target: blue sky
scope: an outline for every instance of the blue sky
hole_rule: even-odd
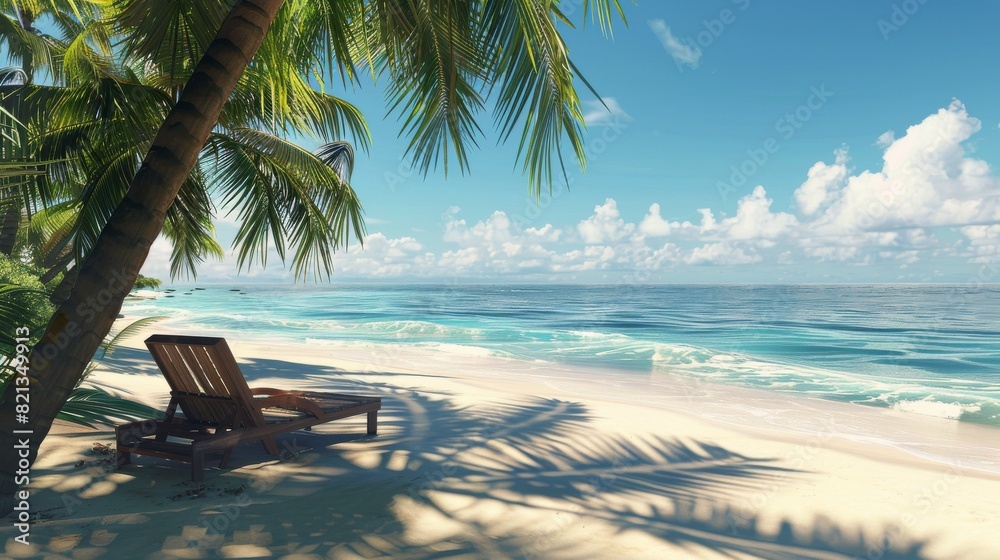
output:
[[[352,183],[365,206],[369,233],[363,251],[356,245],[338,257],[334,281],[616,282],[1000,282],[1000,128],[1000,78],[994,68],[1000,45],[995,29],[1000,6],[987,1],[854,0],[832,3],[748,0],[641,1],[626,5],[629,27],[617,26],[613,39],[604,38],[596,27],[567,32],[572,57],[612,110],[608,112],[587,94],[589,167],[586,174],[571,166],[571,188],[560,185],[536,207],[515,164],[516,145],[495,146],[495,135],[482,139],[466,176],[436,172],[424,177],[408,168],[395,115],[388,116],[380,89],[368,86],[341,94],[365,112],[375,138],[370,154],[359,153]],[[237,274],[233,258],[204,264],[198,280],[227,281]],[[167,244],[156,244],[143,273],[166,277]],[[279,264],[240,275],[246,280],[273,281],[290,277]],[[220,241],[228,245],[235,227],[224,220],[219,225]],[[489,113],[481,121],[490,132]]]

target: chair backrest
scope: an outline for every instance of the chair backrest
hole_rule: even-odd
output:
[[[244,417],[242,423],[260,426],[264,425],[264,418],[258,407],[254,406],[252,393],[229,347],[223,338],[168,335],[153,335],[144,342],[174,393],[217,397],[221,399],[178,399],[182,410],[189,421],[218,423],[232,417],[233,403],[240,409]]]

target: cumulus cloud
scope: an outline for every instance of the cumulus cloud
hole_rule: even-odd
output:
[[[996,263],[1000,262],[1000,224],[988,225],[990,226],[983,225],[969,226],[960,228],[960,232],[969,240],[970,262],[977,263]]]
[[[649,208],[648,212],[639,225],[639,230],[642,235],[649,237],[661,237],[668,236],[671,231],[671,227],[670,223],[663,219],[660,213],[660,205],[654,202]]]
[[[562,236],[563,231],[549,224],[539,227],[531,227],[523,229],[517,229],[511,220],[504,211],[496,211],[487,220],[478,222],[470,228],[464,219],[456,218],[460,209],[452,206],[446,213],[446,221],[444,225],[443,241],[457,243],[464,246],[485,244],[493,246],[509,242],[528,243],[556,242]]]
[[[655,19],[648,22],[649,27],[657,37],[666,51],[679,63],[682,63],[696,69],[699,65],[702,52],[698,49],[684,42],[675,36],[663,20],[659,19]]]
[[[334,266],[341,274],[363,276],[398,276],[406,274],[415,275],[422,275],[427,272],[428,265],[434,262],[433,254],[423,253],[423,245],[413,237],[389,238],[381,233],[373,233],[366,236],[364,240],[363,249],[356,247],[335,255]]]
[[[848,158],[846,147],[835,151],[835,164],[827,164],[823,162],[816,162],[808,172],[807,180],[793,193],[800,211],[807,216],[811,216],[828,203],[837,191],[843,188],[848,174],[847,164]]]
[[[864,172],[848,177],[841,187],[827,184],[822,189],[808,182],[795,193],[801,205],[803,199],[814,213],[822,204],[827,207],[817,216],[816,229],[828,233],[962,225],[1000,221],[1000,205],[996,196],[1000,182],[984,161],[967,156],[962,144],[982,128],[980,121],[970,116],[961,102],[956,101],[909,128],[904,136],[894,140],[885,150],[882,170]],[[832,175],[841,173],[838,168]]]
[[[145,262],[140,271],[141,275],[162,279],[167,279],[170,275],[170,257],[172,250],[172,245],[162,234],[154,242],[151,246]]]
[[[719,226],[731,240],[752,240],[757,239],[772,240],[780,238],[788,234],[799,224],[795,216],[782,212],[772,213],[770,209],[773,201],[767,198],[765,189],[761,186],[757,186],[751,194],[740,199],[736,216],[722,221]]]
[[[830,261],[844,261],[851,260],[859,256],[861,252],[860,247],[854,246],[824,246],[820,247],[804,247],[805,254],[821,262]]]
[[[579,223],[576,229],[584,243],[591,244],[598,244],[617,241],[625,237],[634,230],[634,224],[627,223],[621,218],[615,199],[607,198],[604,204],[596,206],[593,215]]]

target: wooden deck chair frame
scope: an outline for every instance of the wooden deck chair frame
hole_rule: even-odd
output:
[[[279,390],[270,388],[250,388],[225,340],[221,338],[166,335],[153,335],[144,342],[171,388],[169,404],[162,419],[133,422],[116,426],[116,445],[119,466],[131,463],[131,453],[191,462],[192,481],[202,481],[205,457],[209,453],[222,453],[221,468],[227,465],[234,447],[242,443],[260,440],[268,454],[278,455],[278,448],[273,436],[356,415],[367,414],[367,434],[377,434],[377,412],[381,407],[381,398],[322,392]],[[280,410],[284,415],[276,421],[267,421],[264,409]],[[178,408],[184,417],[177,416]]]

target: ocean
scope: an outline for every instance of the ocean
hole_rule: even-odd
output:
[[[155,315],[171,317],[196,332],[334,346],[341,344],[421,348],[445,355],[450,353],[583,367],[592,375],[635,377],[680,376],[696,381],[844,402],[967,423],[1000,425],[1000,285],[479,285],[248,285],[176,285],[127,300],[122,311],[128,319]]]

